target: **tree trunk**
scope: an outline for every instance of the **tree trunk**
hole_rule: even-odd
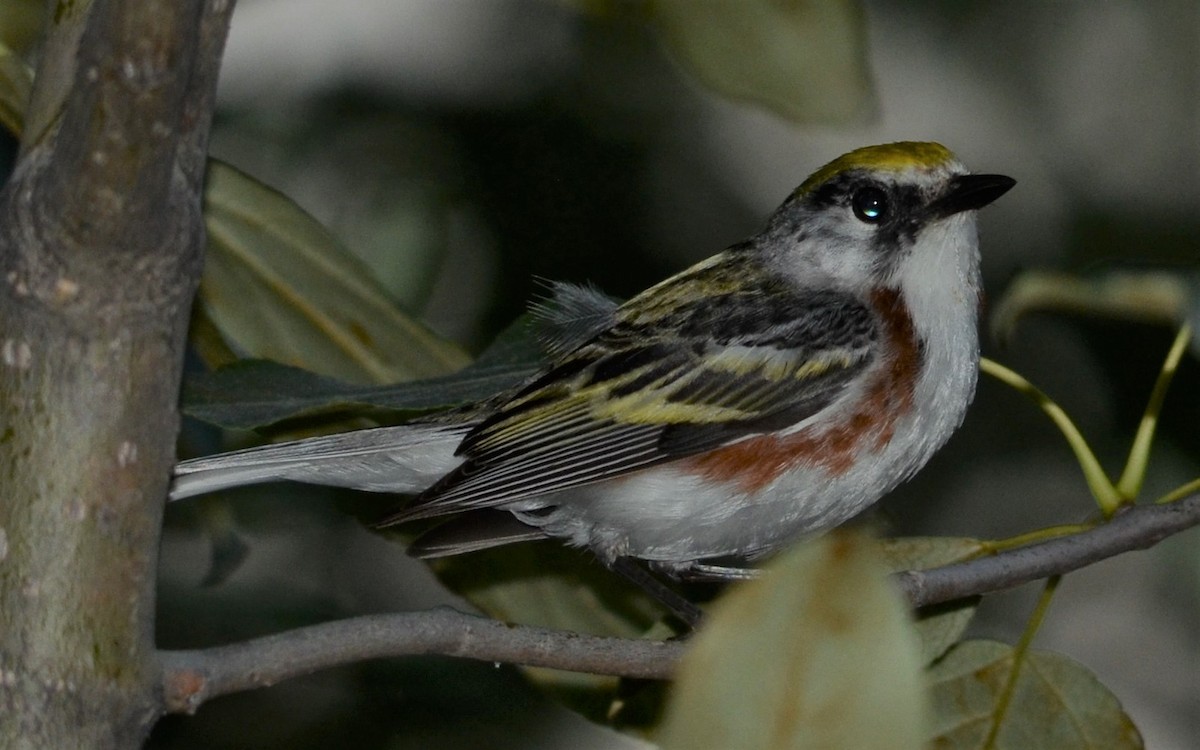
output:
[[[50,3],[53,18],[14,174],[0,195],[0,700],[0,748],[136,748],[163,709],[153,632],[157,557],[162,512],[178,426],[177,401],[188,315],[201,267],[204,237],[200,201],[206,145],[218,62],[232,3],[221,0],[98,0],[88,3]]]

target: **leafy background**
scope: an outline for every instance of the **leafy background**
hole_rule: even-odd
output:
[[[314,339],[339,341],[321,374],[365,384],[455,367],[486,347],[543,288],[536,279],[589,280],[622,297],[747,235],[809,171],[851,147],[897,139],[941,140],[977,170],[1010,173],[1019,186],[981,216],[986,286],[994,303],[1024,269],[1047,269],[1096,278],[1161,269],[1196,299],[1200,194],[1200,125],[1195,101],[1200,75],[1200,12],[1192,2],[802,3],[653,1],[427,0],[242,0],[235,15],[223,72],[213,154],[294,199],[321,224],[308,229],[346,253],[336,269],[319,274],[292,256],[294,281],[206,301],[197,325],[197,367],[265,346],[311,351]],[[191,503],[169,510],[163,557],[160,643],[167,647],[216,643],[348,614],[425,607],[452,600],[426,570],[338,509],[373,502],[318,489],[238,492],[229,504]],[[335,670],[207,705],[196,717],[164,720],[151,740],[152,747],[639,747],[638,740],[596,727],[535,691],[514,670],[441,659],[414,659]],[[1117,696],[1152,748],[1200,746],[1200,559],[1193,531],[1149,551],[1108,561],[1065,578],[1034,643],[1084,664]],[[1092,508],[1076,463],[1048,422],[1006,388],[985,379],[965,427],[924,473],[889,498],[870,521],[885,531],[997,538],[1090,515]],[[1004,346],[989,341],[986,353],[1024,373],[1072,413],[1103,459],[1118,465],[1173,331],[1160,323],[1046,313],[1023,318]],[[1166,489],[1199,473],[1200,372],[1186,360],[1168,403],[1147,489]],[[1009,643],[1017,641],[1039,592],[1031,588],[985,599],[969,632]],[[0,32],[9,48],[26,51],[43,2],[0,2]],[[455,345],[441,345],[418,328],[409,339],[372,299],[398,300]],[[181,449],[196,454],[250,438],[193,424]],[[942,669],[1004,663],[984,642]],[[414,339],[438,349],[436,359],[409,356]],[[226,217],[233,249],[240,230],[235,203]],[[367,268],[377,281],[367,288],[328,279],[361,280]]]

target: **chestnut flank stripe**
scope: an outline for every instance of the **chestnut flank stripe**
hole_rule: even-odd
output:
[[[711,480],[735,482],[743,492],[753,493],[762,489],[783,473],[799,466],[822,468],[835,477],[847,472],[865,447],[876,454],[886,447],[894,435],[898,420],[912,410],[915,384],[921,360],[920,346],[910,317],[896,290],[876,289],[871,296],[871,304],[883,322],[884,330],[881,358],[885,365],[876,370],[866,388],[865,396],[844,422],[834,425],[817,424],[787,437],[767,435],[749,439],[680,461],[677,465],[682,471],[698,473]]]

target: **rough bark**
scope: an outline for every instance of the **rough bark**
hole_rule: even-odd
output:
[[[15,171],[0,195],[0,605],[0,747],[137,747],[162,709],[154,637],[155,578],[162,511],[178,425],[176,404],[188,314],[200,271],[204,237],[200,205],[202,172],[216,72],[231,4],[222,0],[96,0],[92,3],[51,3],[51,26]]]

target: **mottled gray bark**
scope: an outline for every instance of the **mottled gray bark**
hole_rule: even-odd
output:
[[[0,198],[0,748],[136,748],[163,709],[153,632],[155,578],[162,510],[178,425],[176,404],[188,315],[202,263],[201,186],[215,80],[231,4],[223,0],[98,0],[88,3],[50,3],[51,23],[15,171]]]

